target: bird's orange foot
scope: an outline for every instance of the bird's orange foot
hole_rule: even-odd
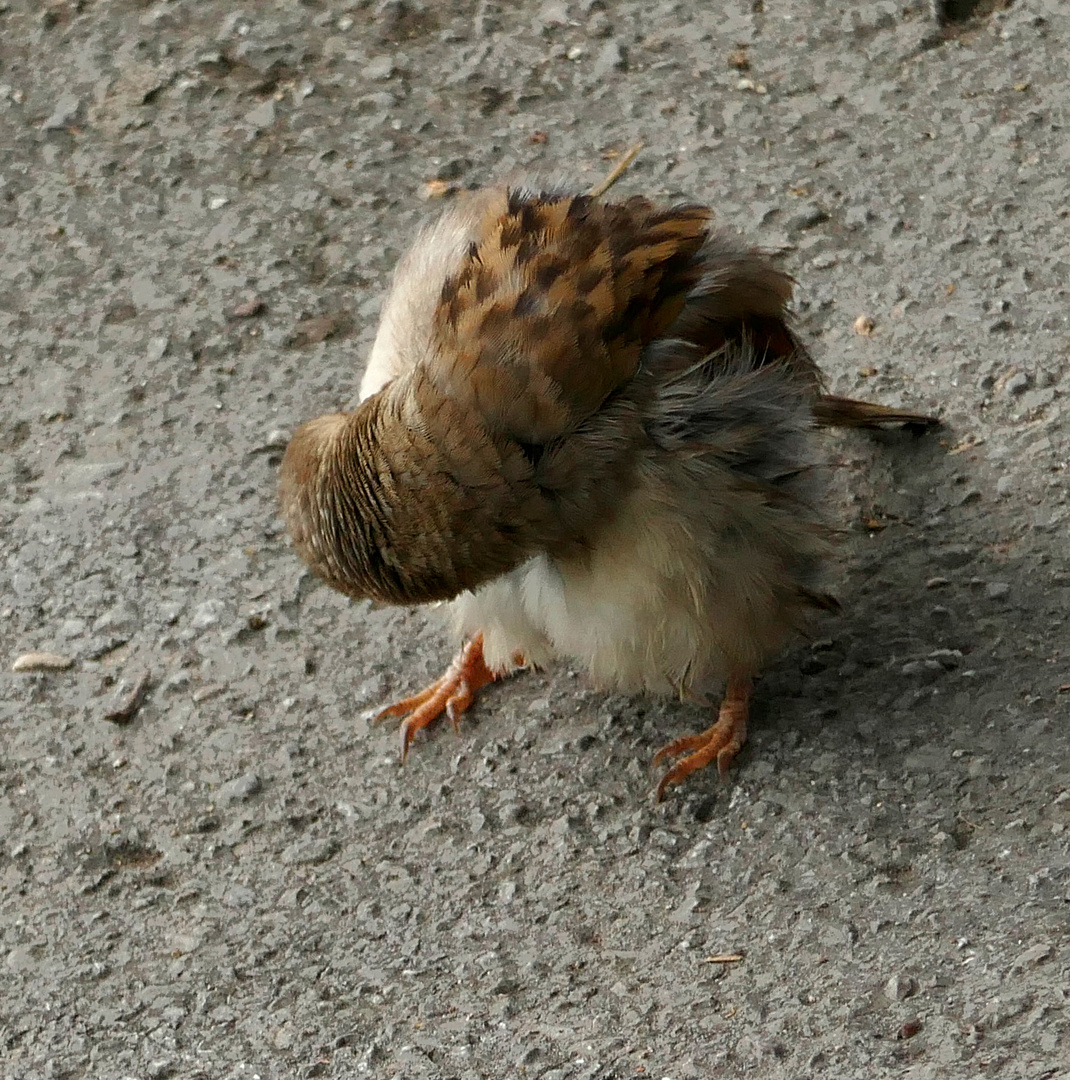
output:
[[[720,707],[718,719],[714,725],[701,734],[683,737],[662,748],[654,757],[653,764],[657,765],[664,759],[687,754],[664,774],[657,787],[655,801],[660,803],[668,786],[681,783],[688,775],[703,768],[716,759],[719,773],[724,777],[736,755],[745,743],[752,685],[749,679],[735,677],[729,680],[725,696]]]
[[[427,726],[444,712],[457,730],[460,715],[470,707],[480,689],[499,678],[501,673],[493,672],[485,663],[483,652],[483,636],[479,634],[464,645],[442,677],[419,693],[385,708],[378,714],[377,720],[389,716],[406,716],[401,725],[402,761],[404,765],[411,744],[417,731]]]

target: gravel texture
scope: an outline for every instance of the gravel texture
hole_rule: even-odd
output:
[[[903,0],[724,0],[265,2],[236,8],[217,0],[0,2],[0,1073],[6,1080],[344,1077],[585,1079],[706,1077],[1063,1080],[1070,1076],[1070,506],[1069,9],[1058,0],[976,4]],[[836,435],[830,514],[844,529],[834,585],[847,610],[774,664],[760,686],[751,740],[728,781],[700,774],[655,809],[650,755],[668,739],[705,724],[698,707],[599,695],[566,668],[527,674],[487,691],[457,736],[445,726],[420,739],[402,772],[395,730],[369,725],[369,710],[437,674],[453,650],[431,611],[371,610],[314,585],[289,548],[275,513],[275,473],[289,430],[353,398],[389,271],[437,192],[530,171],[593,183],[637,137],[648,143],[620,190],[705,200],[797,275],[799,324],[838,392],[941,410],[948,426],[936,437]]]

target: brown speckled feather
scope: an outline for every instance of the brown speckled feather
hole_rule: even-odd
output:
[[[471,243],[460,268],[446,280],[434,321],[437,355],[432,377],[445,394],[483,417],[491,431],[507,434],[526,444],[540,444],[565,432],[599,408],[606,398],[636,374],[642,349],[673,323],[703,271],[695,257],[707,235],[709,210],[691,205],[662,210],[641,197],[608,206],[583,195],[538,198],[512,191],[502,212],[485,216],[482,235]]]

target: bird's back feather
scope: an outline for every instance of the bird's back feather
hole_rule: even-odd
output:
[[[661,209],[642,197],[618,204],[604,204],[584,195],[540,195],[512,190],[501,213],[485,215],[479,237],[471,241],[459,268],[444,283],[434,319],[434,360],[428,367],[443,392],[481,417],[491,431],[503,433],[523,443],[540,445],[573,429],[636,374],[643,348],[673,324],[703,270],[696,256],[707,235],[709,211],[692,205]]]

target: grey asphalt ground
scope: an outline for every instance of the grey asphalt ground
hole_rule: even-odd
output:
[[[6,1079],[389,1077],[451,1079],[747,1078],[1070,1078],[1070,396],[1070,197],[1070,4],[1028,0],[941,28],[921,0],[681,0],[285,2],[87,0],[0,3],[0,1075]],[[706,725],[699,707],[598,694],[566,667],[522,675],[486,692],[457,735],[445,725],[420,738],[401,771],[395,729],[369,724],[369,710],[437,675],[454,649],[432,611],[372,610],[313,585],[280,531],[273,488],[282,444],[298,422],[353,399],[391,265],[429,211],[428,181],[470,186],[531,171],[593,183],[637,137],[648,145],[619,190],[706,201],[799,278],[798,325],[839,392],[941,411],[947,425],[936,437],[835,435],[829,517],[844,530],[832,583],[847,611],[784,654],[760,684],[750,742],[727,781],[703,773],[654,808],[651,754],[668,739]],[[15,658],[35,650],[71,658],[66,670],[12,673]],[[141,708],[108,720],[147,677]]]

